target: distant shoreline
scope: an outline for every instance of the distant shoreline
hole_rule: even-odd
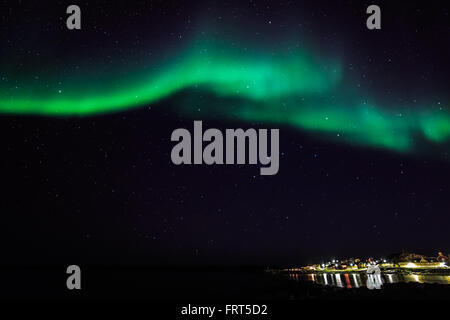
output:
[[[432,268],[434,269],[426,268],[380,268],[382,273],[410,274],[427,274],[446,275],[450,275],[450,268]],[[366,268],[360,269],[346,269],[338,270],[334,269],[316,270],[310,270],[290,268],[281,268],[279,269],[270,269],[269,272],[282,273],[298,273],[305,274],[342,273],[366,273],[367,269]]]

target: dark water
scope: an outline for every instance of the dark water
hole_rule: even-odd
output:
[[[355,288],[366,287],[370,289],[377,288],[381,288],[384,283],[427,283],[450,284],[450,275],[428,274],[423,275],[421,274],[406,274],[384,273],[380,275],[369,275],[362,273],[334,273],[312,274],[302,274],[292,273],[288,275],[291,280],[299,282],[302,281],[308,281],[327,286],[335,286],[345,288]]]
[[[0,299],[87,299],[131,299],[185,301],[189,302],[211,300],[233,301],[237,299],[268,300],[302,300],[310,297],[327,299],[334,298],[370,298],[374,295],[388,299],[400,297],[425,298],[433,297],[450,299],[450,286],[416,285],[420,283],[429,283],[450,284],[450,275],[437,274],[421,275],[404,275],[389,273],[382,274],[377,278],[370,278],[365,274],[360,273],[318,274],[284,274],[280,272],[269,272],[265,269],[243,268],[163,268],[116,266],[82,266],[82,290],[75,292],[66,289],[66,266],[16,267],[0,267],[2,278],[0,289]],[[345,288],[383,287],[387,290],[334,290],[334,286]],[[382,286],[388,283],[394,284],[390,286]]]

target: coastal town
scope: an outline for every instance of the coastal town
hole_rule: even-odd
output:
[[[282,270],[286,272],[304,272],[308,273],[333,272],[360,272],[367,271],[368,267],[372,265],[377,265],[381,271],[389,271],[398,272],[412,270],[419,272],[420,271],[426,272],[427,270],[446,271],[450,272],[450,259],[449,255],[445,255],[441,252],[439,252],[434,256],[427,256],[420,254],[407,252],[403,252],[398,254],[392,254],[386,257],[376,258],[371,257],[367,258],[360,258],[332,259],[318,263],[304,266],[283,268]]]
[[[404,284],[425,284],[433,286],[438,285],[443,285],[446,289],[450,283],[450,257],[440,252],[435,255],[427,256],[420,254],[408,252],[401,252],[403,253],[392,254],[385,257],[377,258],[372,257],[366,258],[352,258],[340,259],[334,258],[315,264],[303,266],[293,266],[282,268],[276,268],[266,270],[274,274],[284,276],[298,284],[306,285],[308,283],[312,283],[319,286],[323,291],[327,287],[345,289],[352,289],[365,288],[370,290],[375,289],[383,289],[385,285]],[[440,286],[438,290],[444,289]]]

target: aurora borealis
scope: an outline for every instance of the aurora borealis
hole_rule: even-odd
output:
[[[3,97],[0,105],[1,111],[9,113],[24,113],[61,116],[68,115],[78,115],[82,116],[115,111],[125,110],[141,104],[153,103],[169,96],[180,90],[200,86],[211,90],[219,96],[226,97],[234,96],[251,101],[266,101],[272,99],[283,99],[293,95],[317,93],[323,94],[329,91],[341,74],[336,67],[328,71],[324,71],[325,67],[311,61],[300,53],[293,53],[288,56],[282,55],[277,58],[263,56],[258,58],[250,54],[232,54],[222,49],[196,45],[188,50],[186,54],[181,54],[176,61],[168,63],[157,72],[147,75],[139,75],[123,81],[118,90],[104,89],[104,84],[97,84],[97,94],[85,95],[84,79],[80,79],[67,98],[60,91],[42,98],[34,88],[24,88],[28,92],[34,92],[29,98],[25,99],[19,96]]]
[[[249,283],[262,295],[281,292],[278,283],[260,281],[250,270],[307,265],[345,258],[387,257],[398,252],[415,252],[433,258],[440,252],[449,255],[448,227],[450,223],[450,95],[448,79],[450,72],[450,1],[377,1],[382,13],[381,30],[367,30],[367,7],[373,2],[362,0],[313,1],[267,0],[196,0],[76,1],[81,10],[81,30],[68,30],[66,9],[73,1],[28,1],[4,0],[0,16],[0,161],[1,267],[6,275],[0,296],[16,295],[92,298],[118,296],[152,298],[184,296],[194,300],[193,289],[215,301],[227,290],[233,298]],[[82,292],[76,297],[66,287],[68,265],[81,266]],[[173,161],[173,149],[183,141],[172,141],[173,132],[184,132],[182,158],[191,154],[191,163]],[[275,157],[270,163],[277,174],[263,175],[260,168],[269,168],[269,153]],[[264,146],[264,130],[280,134]],[[227,149],[227,132],[240,132]],[[227,161],[227,155],[233,155],[245,161]],[[259,162],[250,160],[257,149]],[[258,132],[257,141],[250,133]]]
[[[231,118],[249,122],[260,122],[272,125],[290,125],[309,132],[321,134],[333,140],[355,144],[386,148],[402,152],[417,150],[415,139],[422,138],[433,144],[445,144],[450,136],[450,117],[446,108],[446,101],[439,102],[438,108],[430,108],[425,100],[420,106],[411,108],[407,105],[387,106],[376,102],[376,93],[360,92],[354,88],[353,80],[346,75],[338,59],[327,61],[314,57],[312,51],[292,45],[280,48],[249,49],[243,44],[235,46],[231,49],[226,40],[219,46],[209,41],[193,41],[170,61],[162,63],[155,61],[150,62],[154,71],[145,73],[139,72],[124,79],[119,79],[112,73],[111,79],[92,85],[87,81],[96,71],[94,67],[64,90],[51,92],[32,85],[15,90],[4,86],[0,95],[0,112],[10,114],[27,114],[62,117],[73,116],[86,116],[127,110],[136,107],[156,103],[164,99],[169,99],[181,91],[188,92],[189,100],[177,98],[174,104],[180,106],[184,115],[198,116],[197,107],[201,103],[204,116]],[[207,102],[198,100],[194,97],[203,93],[213,97]],[[110,83],[118,83],[115,87]]]

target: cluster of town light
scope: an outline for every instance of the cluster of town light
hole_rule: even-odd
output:
[[[419,266],[416,264],[412,262],[410,262],[406,264],[405,267],[406,268],[418,268],[422,266]],[[446,267],[446,264],[444,262],[440,262],[438,266],[436,267]]]
[[[352,259],[348,259],[352,261],[344,261],[341,265],[338,259],[332,259],[332,260],[325,263],[321,263],[320,266],[323,270],[327,267],[333,267],[338,268],[340,265],[347,266],[347,265],[351,267],[352,268],[357,268],[359,264],[366,268],[367,265],[374,264],[387,263],[387,259],[376,259],[378,260],[368,259],[367,261],[363,261],[359,262],[361,260],[357,259],[356,258],[356,262]]]
[[[361,261],[358,259],[350,259],[342,261],[341,262],[337,259],[333,259],[325,263],[322,263],[313,269],[319,268],[320,269],[333,268],[337,268],[341,267],[346,270],[349,266],[352,269],[365,268],[371,265],[378,265],[395,267],[394,263],[386,261],[388,260],[383,258],[381,259],[369,259],[365,261]],[[399,262],[404,265],[396,265],[403,268],[445,268],[446,266],[445,262],[435,263],[437,262],[427,263],[427,265],[421,263],[409,262],[405,263]]]
[[[331,269],[344,271],[349,269],[354,270],[366,270],[378,266],[383,268],[420,269],[432,269],[441,268],[446,269],[450,268],[449,262],[450,256],[448,257],[439,252],[437,257],[424,257],[426,256],[410,253],[401,255],[392,259],[381,258],[377,259],[371,258],[366,259],[352,258],[344,259],[342,260],[334,259],[318,264],[310,265],[303,267],[286,269],[291,271],[310,270],[329,270]]]

